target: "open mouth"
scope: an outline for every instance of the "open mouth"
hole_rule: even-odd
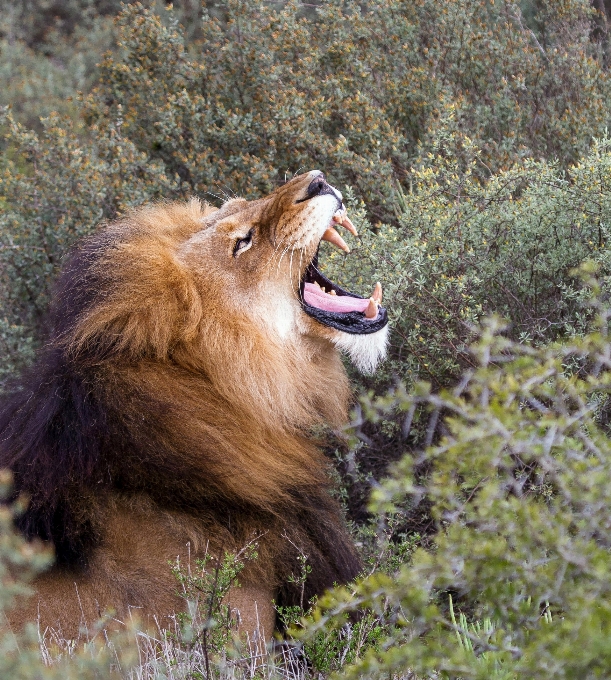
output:
[[[387,311],[382,305],[382,288],[378,282],[371,297],[365,298],[345,290],[325,277],[318,268],[318,249],[316,255],[306,269],[300,285],[300,297],[304,311],[310,316],[322,324],[350,334],[372,334],[385,327],[388,322]],[[356,231],[342,208],[334,215],[332,223],[323,236],[322,240],[326,240],[349,253],[349,249],[339,234],[334,228],[333,223],[340,224],[356,235]]]

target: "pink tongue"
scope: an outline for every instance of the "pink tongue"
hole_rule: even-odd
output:
[[[317,285],[310,283],[306,283],[304,289],[304,296],[305,302],[309,305],[325,311],[345,313],[353,311],[364,312],[367,308],[369,304],[369,300],[346,296],[330,295],[323,292]]]

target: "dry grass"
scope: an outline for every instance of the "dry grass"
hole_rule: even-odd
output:
[[[40,652],[45,665],[49,666],[76,655],[89,656],[93,662],[103,656],[108,659],[108,672],[126,680],[189,680],[213,677],[222,680],[248,680],[256,678],[260,680],[305,680],[312,676],[308,669],[307,663],[298,646],[285,642],[275,641],[264,644],[258,634],[241,640],[236,637],[223,651],[221,655],[209,656],[201,639],[186,644],[179,622],[175,620],[172,628],[153,631],[144,631],[139,629],[136,622],[131,622],[125,626],[123,631],[109,633],[108,619],[89,629],[83,629],[79,639],[67,639],[53,629],[39,630],[39,640]]]
[[[188,646],[180,643],[180,626],[176,621],[173,629],[158,628],[157,632],[144,632],[131,623],[122,633],[109,634],[107,628],[100,624],[95,630],[84,631],[80,640],[67,640],[52,630],[39,631],[40,652],[46,666],[50,666],[75,655],[86,655],[99,663],[101,655],[107,657],[108,676],[120,680],[207,680],[211,678],[222,680],[321,680],[329,676],[312,669],[301,649],[293,643],[277,641],[262,646],[259,640],[235,641],[225,649],[221,656],[206,660],[206,653],[201,641]],[[392,675],[391,680],[424,680],[407,669],[402,673]]]

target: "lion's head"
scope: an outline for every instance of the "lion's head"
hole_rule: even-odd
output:
[[[268,402],[256,407],[259,416],[262,410],[299,425],[311,422],[315,412],[336,424],[344,418],[345,379],[332,347],[346,351],[359,369],[370,373],[384,355],[388,331],[386,310],[382,307],[379,283],[370,299],[349,293],[325,278],[317,267],[318,251],[322,238],[348,249],[334,227],[340,224],[357,233],[345,214],[341,193],[329,185],[319,170],[295,178],[266,197],[255,201],[229,200],[219,210],[198,203],[159,205],[140,209],[105,230],[85,245],[84,256],[95,261],[87,268],[76,262],[80,278],[68,277],[69,288],[62,291],[57,324],[70,351],[100,360],[121,356],[170,360],[203,371],[231,401]]]
[[[328,184],[321,172],[313,171],[292,180],[267,197],[256,201],[232,200],[204,220],[204,228],[181,246],[180,258],[196,273],[202,296],[214,300],[210,312],[223,308],[223,314],[232,313],[247,316],[249,325],[256,325],[281,342],[298,342],[300,338],[322,338],[346,349],[358,367],[366,372],[374,369],[385,350],[387,323],[386,311],[377,304],[382,300],[365,299],[347,292],[324,277],[317,267],[318,248],[323,238],[348,251],[347,246],[334,227],[344,225],[356,235],[356,231],[345,214],[341,193]],[[210,264],[202,268],[202,261]]]

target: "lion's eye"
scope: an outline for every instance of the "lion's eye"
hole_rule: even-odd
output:
[[[253,240],[253,228],[245,236],[236,240],[233,250],[233,256],[235,257],[239,254],[246,251],[251,247]]]

